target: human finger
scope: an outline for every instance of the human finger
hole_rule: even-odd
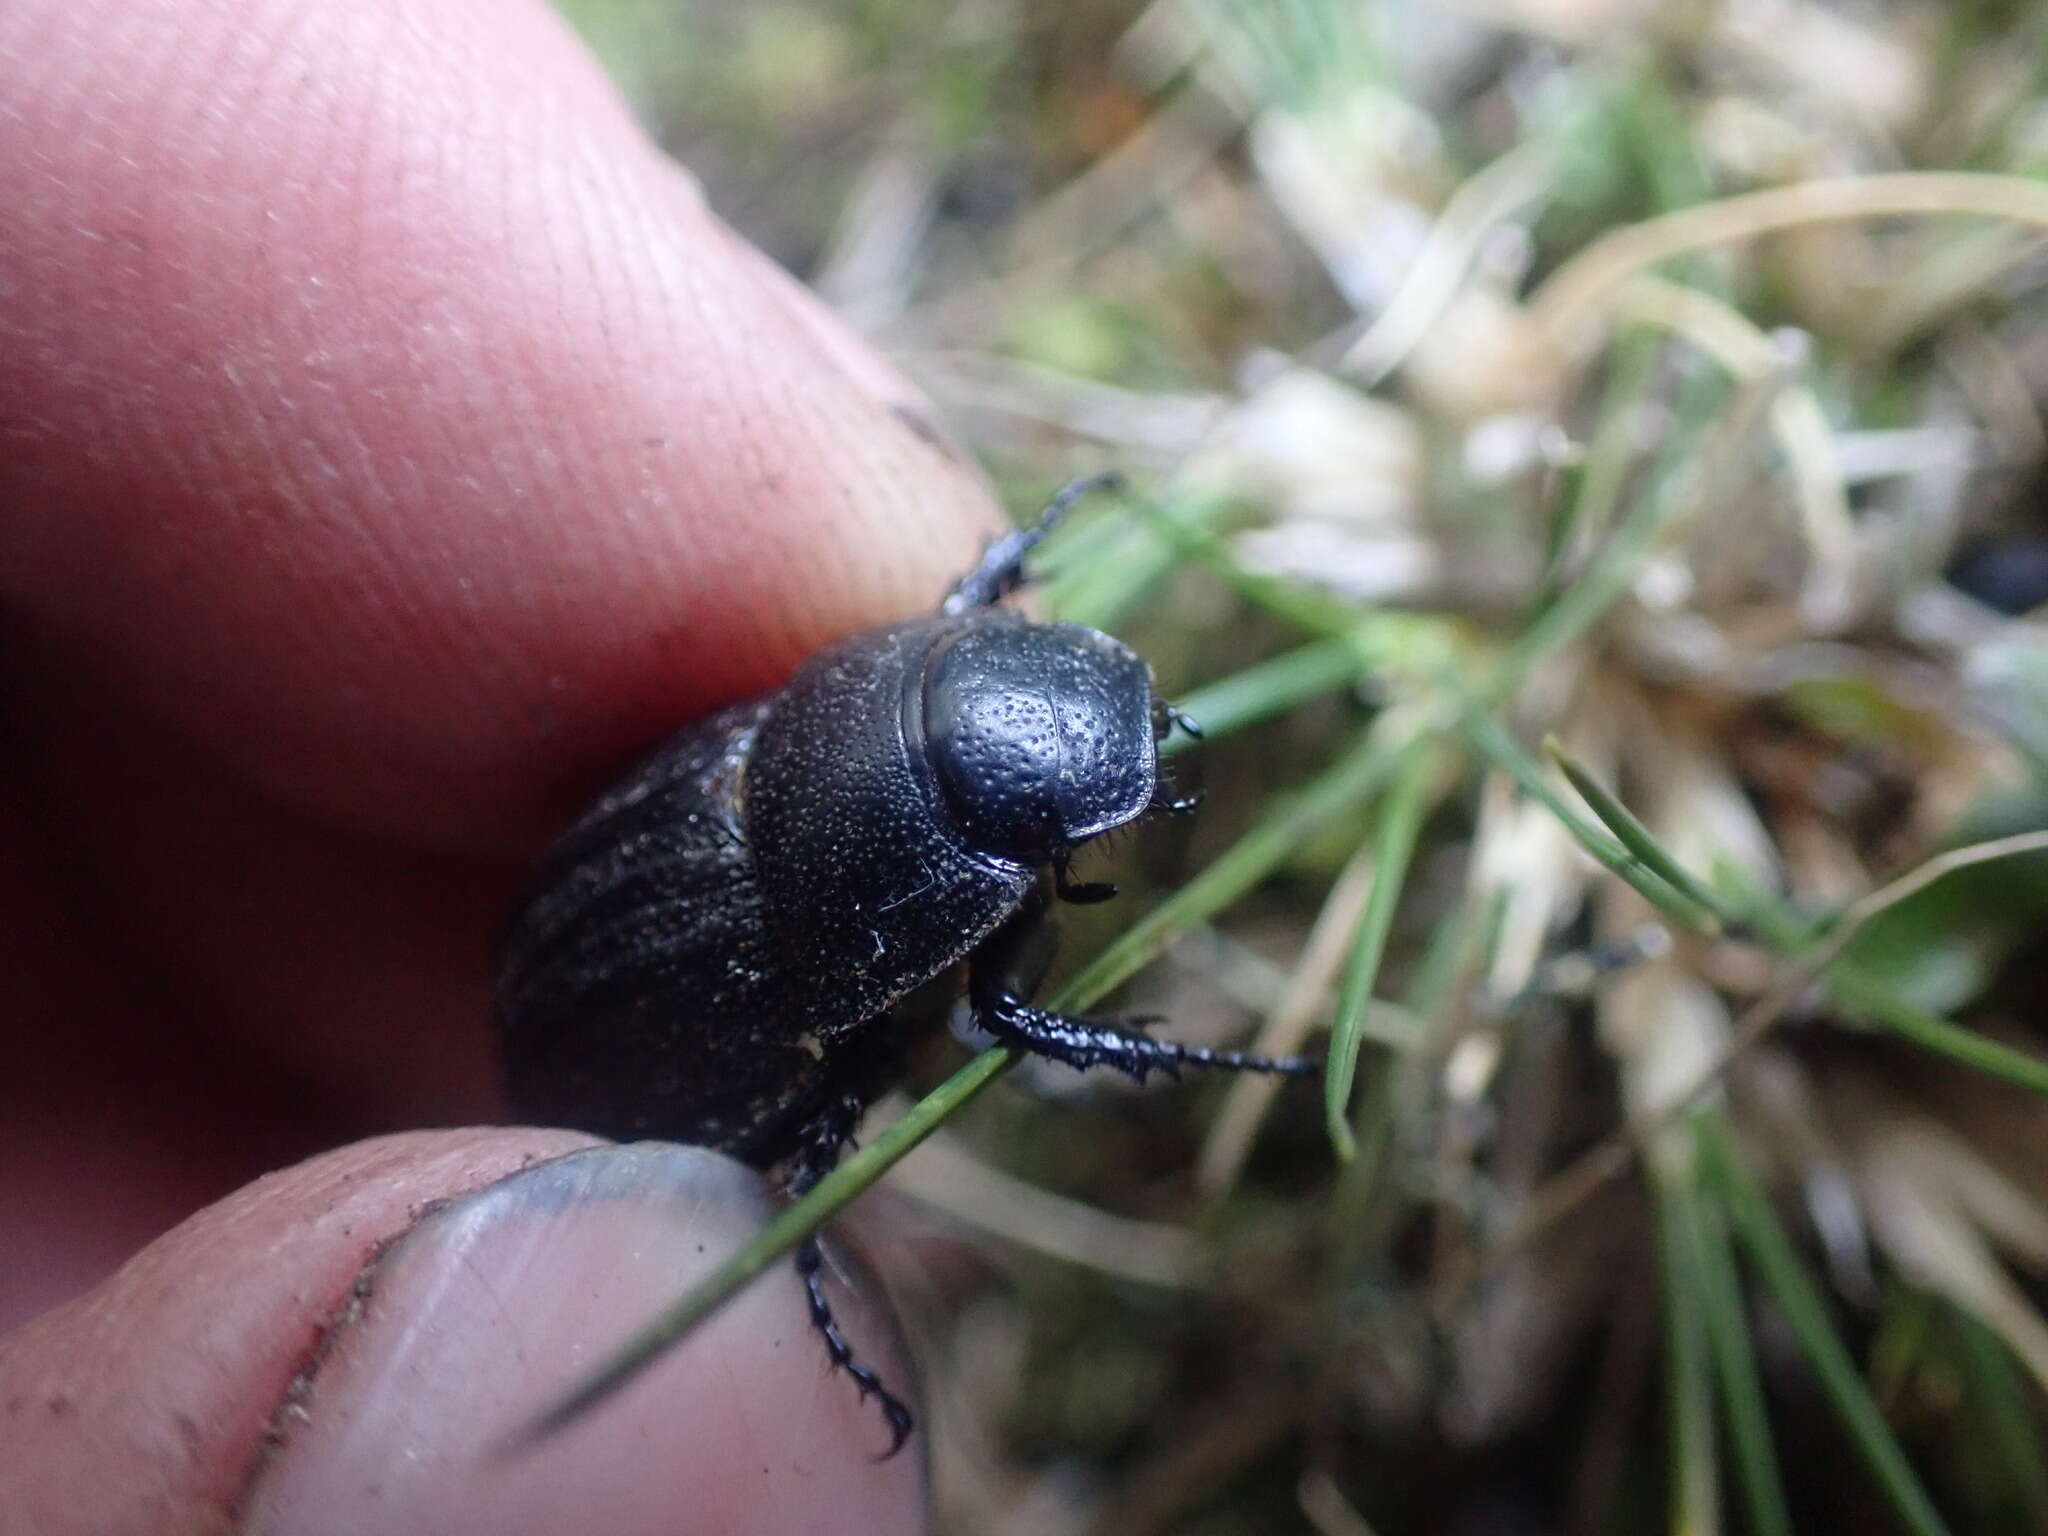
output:
[[[527,841],[623,752],[717,703],[769,686],[824,639],[928,605],[995,523],[979,479],[923,429],[911,390],[731,234],[640,132],[582,49],[539,0],[353,0],[322,6],[225,0],[25,0],[0,10],[0,89],[10,128],[0,139],[0,284],[11,296],[0,316],[1,599],[30,638],[15,654],[64,673],[75,697],[171,726],[272,798],[326,819],[415,842],[485,851]]]
[[[922,1529],[923,1472],[914,1455],[873,1463],[887,1436],[879,1418],[826,1370],[792,1275],[767,1276],[613,1401],[551,1439],[515,1452],[506,1441],[535,1411],[760,1223],[769,1205],[758,1176],[707,1151],[654,1144],[574,1150],[584,1139],[551,1131],[414,1133],[351,1147],[259,1182],[168,1234],[102,1287],[0,1344],[0,1386],[13,1411],[0,1467],[0,1503],[39,1532],[112,1532],[227,1527],[258,1531],[500,1532],[700,1528],[736,1531]],[[890,1339],[873,1309],[850,1297],[839,1304],[872,1356]]]

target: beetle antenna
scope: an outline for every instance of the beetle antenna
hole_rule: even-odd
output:
[[[1204,737],[1204,731],[1198,721],[1171,703],[1164,703],[1164,710],[1167,718],[1171,725],[1179,729],[1192,740],[1201,741]]]
[[[1013,531],[989,543],[976,567],[954,587],[941,606],[941,614],[958,615],[992,605],[1024,583],[1024,560],[1056,525],[1073,504],[1089,494],[1122,486],[1122,476],[1113,471],[1073,480],[1054,495],[1033,526]]]

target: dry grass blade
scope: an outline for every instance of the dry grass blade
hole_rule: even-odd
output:
[[[1906,1113],[1885,1116],[1869,1126],[1858,1150],[1858,1176],[1873,1233],[1905,1275],[1933,1293],[1948,1297],[1999,1335],[2043,1387],[2048,1390],[2048,1323],[2004,1270],[1993,1248],[1994,1240],[2041,1268],[2048,1267],[2048,1214],[2035,1195],[2019,1188],[1956,1136],[1922,1116]]]
[[[1291,973],[1286,991],[1249,1048],[1263,1055],[1287,1055],[1301,1052],[1316,1022],[1329,1003],[1373,885],[1374,850],[1366,844],[1355,853],[1333,885]],[[1197,1181],[1207,1195],[1221,1195],[1236,1183],[1262,1123],[1282,1088],[1279,1081],[1269,1077],[1243,1076],[1231,1085],[1223,1107],[1209,1128],[1197,1166]]]
[[[1948,875],[1973,866],[2048,850],[2048,832],[2015,835],[1945,852],[1852,904],[1820,944],[1787,965],[1775,983],[1736,1019],[1727,1047],[1658,1110],[1598,1144],[1539,1189],[1514,1224],[1489,1246],[1482,1264],[1488,1268],[1518,1251],[1631,1165],[1639,1150],[1680,1115],[1689,1111],[1744,1053],[1755,1046],[1841,954],[1859,931],[1878,915]]]
[[[1505,221],[1516,217],[1543,195],[1555,172],[1554,157],[1547,145],[1530,143],[1518,146],[1471,178],[1449,199],[1405,279],[1367,330],[1345,352],[1337,367],[1365,387],[1379,383],[1398,368],[1453,297],[1486,238]]]
[[[1205,1249],[1194,1234],[1176,1226],[1116,1216],[1005,1174],[969,1152],[958,1140],[942,1133],[927,1139],[895,1172],[890,1187],[957,1221],[1019,1246],[1116,1277],[1158,1287],[1190,1288],[1201,1284]]]
[[[1789,372],[1785,353],[1737,311],[1700,291],[1642,276],[1631,283],[1619,301],[1623,315],[1663,325],[1699,345],[1732,374],[1747,382],[1778,381],[1768,407],[1769,422],[1790,469],[1812,567],[1801,597],[1810,627],[1824,631],[1838,627],[1847,616],[1857,543],[1832,432],[1815,391],[1783,377]]]
[[[1804,181],[1674,212],[1605,235],[1552,274],[1530,301],[1531,315],[1569,355],[1582,355],[1597,335],[1597,325],[1630,279],[1661,262],[1690,252],[1738,243],[1778,231],[1821,222],[1905,216],[1984,216],[2048,227],[2048,184],[2016,177],[1966,173],[1905,173]]]

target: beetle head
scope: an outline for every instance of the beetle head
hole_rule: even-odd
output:
[[[1077,625],[1044,625],[1006,618],[982,618],[948,635],[929,655],[923,671],[922,698],[925,745],[952,818],[977,848],[1030,863],[1052,860],[1077,844],[1141,816],[1152,804],[1157,783],[1156,703],[1147,666],[1134,652],[1106,635]]]

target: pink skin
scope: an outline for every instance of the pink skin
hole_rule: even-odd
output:
[[[496,1117],[485,1025],[489,935],[544,837],[626,756],[681,720],[770,686],[825,639],[930,606],[997,524],[976,475],[904,421],[923,412],[912,390],[707,212],[689,181],[647,144],[581,48],[536,0],[11,0],[0,7],[0,584],[0,909],[12,1024],[0,1096],[0,1326],[94,1285],[133,1248],[260,1171],[371,1129]],[[147,1306],[130,1271],[0,1349],[0,1404],[43,1399],[52,1360],[97,1386],[94,1414],[6,1414],[0,1504],[69,1470],[72,1529],[196,1528],[225,1519],[286,1379],[376,1243],[407,1227],[419,1206],[578,1141],[542,1132],[449,1131],[348,1150],[197,1216],[146,1254]],[[317,1219],[321,1166],[371,1156],[380,1172],[344,1234]],[[233,1320],[236,1350],[203,1361],[160,1324],[198,1303]],[[141,1418],[197,1391],[207,1404],[173,1454]],[[872,1436],[857,1412],[822,1432]]]

